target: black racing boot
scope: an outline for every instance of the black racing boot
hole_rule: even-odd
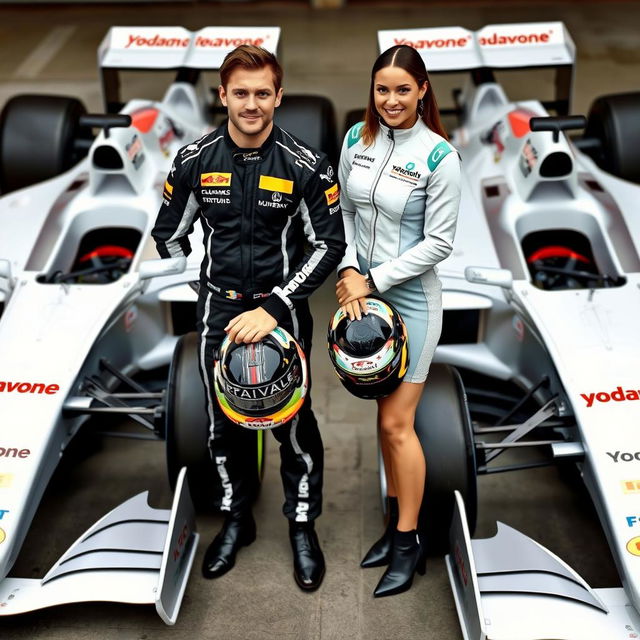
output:
[[[378,567],[388,564],[390,559],[393,535],[397,525],[399,516],[398,501],[397,497],[388,497],[388,520],[386,529],[381,538],[376,541],[369,550],[361,562],[360,566],[364,568]]]
[[[374,592],[374,597],[383,597],[398,594],[408,590],[412,584],[415,571],[424,576],[426,569],[426,557],[424,545],[420,541],[416,530],[405,532],[395,530],[393,538],[393,543],[389,565],[378,584]]]
[[[210,579],[220,577],[234,567],[236,555],[240,547],[249,545],[256,539],[256,524],[251,512],[230,514],[226,517],[222,528],[207,549],[203,560],[202,571],[204,577]]]
[[[313,522],[301,522],[289,521],[289,535],[293,553],[294,565],[294,578],[298,586],[305,591],[314,591],[321,585],[325,572],[325,563]]]

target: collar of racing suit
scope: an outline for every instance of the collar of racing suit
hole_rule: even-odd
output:
[[[404,129],[394,128],[388,127],[380,117],[380,130],[383,137],[387,137],[393,139],[397,142],[411,138],[413,136],[426,127],[424,121],[420,118],[417,119],[415,124],[412,127]]]
[[[238,147],[231,137],[228,130],[228,126],[225,126],[224,133],[225,142],[232,151],[233,161],[238,164],[249,165],[259,163],[263,161],[267,153],[273,145],[276,132],[276,125],[274,124],[269,135],[262,145],[258,148],[242,148]]]

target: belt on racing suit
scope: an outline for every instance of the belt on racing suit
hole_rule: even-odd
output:
[[[228,289],[221,287],[209,282],[206,282],[207,288],[225,299],[234,300],[253,299],[253,300],[266,298],[270,296],[272,292],[260,292],[246,291],[242,292],[232,289]]]

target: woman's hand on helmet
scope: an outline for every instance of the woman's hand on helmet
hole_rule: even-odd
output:
[[[353,301],[341,306],[341,310],[348,316],[351,321],[355,319],[360,320],[363,314],[367,314],[368,312],[365,298],[358,298],[357,300]]]
[[[277,321],[265,310],[261,307],[258,307],[250,311],[244,312],[232,319],[224,329],[228,334],[230,340],[238,344],[243,343],[250,343],[259,341],[277,327]]]
[[[362,298],[368,296],[371,292],[367,284],[365,276],[353,269],[349,269],[344,271],[336,286],[336,295],[338,303],[341,307]]]

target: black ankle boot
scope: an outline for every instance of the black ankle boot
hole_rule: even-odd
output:
[[[256,539],[256,525],[251,513],[229,514],[225,520],[222,528],[207,549],[203,560],[202,571],[204,577],[210,579],[220,577],[234,567],[236,555],[240,547],[249,545]]]
[[[376,541],[369,550],[361,562],[361,567],[367,568],[383,566],[389,563],[391,553],[393,534],[396,529],[399,517],[398,502],[397,497],[388,497],[388,509],[389,516],[387,526],[381,538]]]
[[[420,542],[416,530],[402,532],[395,530],[394,535],[390,561],[387,569],[383,575],[374,592],[374,597],[381,597],[393,595],[407,591],[412,585],[414,574],[417,570],[420,575],[424,575],[426,568],[426,558],[424,546]]]
[[[289,535],[293,553],[294,567],[294,578],[298,586],[305,591],[314,591],[321,585],[325,572],[325,563],[323,554],[312,522],[299,523],[294,521],[289,521]]]

